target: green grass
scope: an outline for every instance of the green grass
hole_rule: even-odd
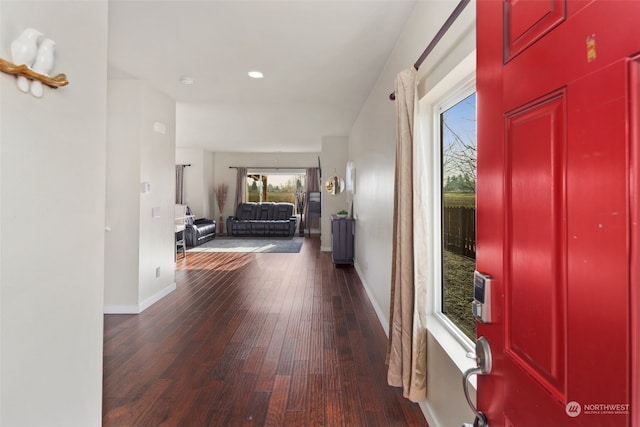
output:
[[[283,192],[281,193],[275,192],[271,192],[273,193],[268,193],[268,202],[283,202],[294,203],[294,193],[287,193]],[[248,191],[247,196],[247,201],[252,202],[256,202],[259,200],[259,196],[258,192],[252,191]]]
[[[475,269],[475,260],[444,250],[443,254],[444,258],[443,279],[443,311],[447,316],[466,336],[475,341],[475,321],[471,312],[471,303],[473,299],[473,273]],[[475,193],[444,193],[444,207],[462,207],[475,208]]]
[[[475,207],[475,193],[444,193],[444,206],[451,207]]]
[[[476,331],[475,327],[476,325],[471,310],[471,303],[473,300],[473,275],[475,268],[475,260],[455,254],[445,250],[443,253],[444,258],[443,279],[444,283],[443,290],[443,313],[466,335],[471,339],[475,340]]]

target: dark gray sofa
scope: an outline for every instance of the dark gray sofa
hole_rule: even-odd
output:
[[[235,216],[228,217],[226,233],[231,236],[280,237],[290,237],[295,234],[296,224],[296,218],[293,214],[294,205],[290,203],[270,203],[272,202],[258,203],[248,202],[238,204]]]

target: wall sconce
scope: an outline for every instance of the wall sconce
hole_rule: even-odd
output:
[[[33,28],[26,28],[18,38],[11,43],[12,62],[0,58],[0,71],[17,76],[17,86],[23,92],[31,92],[33,96],[40,98],[43,94],[43,84],[55,89],[69,83],[64,73],[51,77],[47,74],[52,70],[55,61],[54,54],[56,43],[52,40],[46,37],[39,31]]]

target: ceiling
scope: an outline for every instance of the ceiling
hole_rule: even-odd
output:
[[[109,78],[133,78],[147,81],[176,100],[176,146],[199,147],[213,151],[238,152],[320,152],[322,136],[343,136],[348,134],[389,55],[413,7],[414,0],[357,0],[221,1],[211,0],[141,1],[111,0],[109,4]],[[262,79],[250,79],[247,72],[259,69],[266,76]],[[190,76],[195,80],[191,86],[180,83],[181,76]]]

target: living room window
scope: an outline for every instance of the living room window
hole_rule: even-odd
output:
[[[305,173],[269,173],[253,172],[249,171],[246,181],[247,187],[247,202],[284,202],[293,203],[296,207],[296,214],[300,197],[304,197],[305,185]]]
[[[439,149],[440,189],[438,199],[440,222],[439,262],[440,266],[440,297],[436,304],[436,309],[450,326],[471,340],[475,340],[475,321],[471,313],[471,303],[473,299],[473,275],[475,268],[476,235],[475,231],[476,161],[476,97],[474,84],[467,84],[463,89],[458,88],[435,108],[434,126],[439,140]]]

